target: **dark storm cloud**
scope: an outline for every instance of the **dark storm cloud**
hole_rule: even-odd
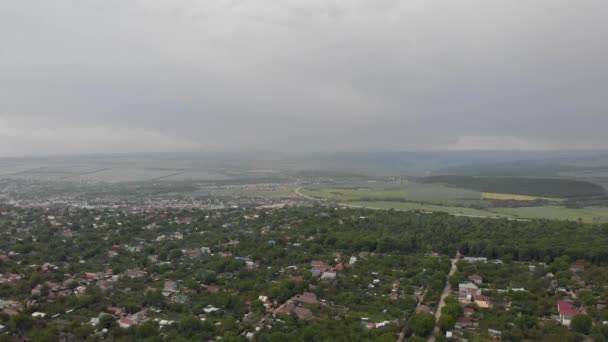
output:
[[[0,154],[239,149],[279,150],[436,149],[608,149],[608,139],[604,131],[608,124],[607,77],[608,44],[605,38],[608,4],[604,1],[484,1],[380,0],[370,1],[272,0],[242,1],[76,0],[38,1],[21,0],[0,2]]]

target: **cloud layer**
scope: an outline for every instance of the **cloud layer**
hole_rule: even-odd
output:
[[[460,149],[608,149],[608,101],[605,95],[608,85],[607,2],[587,0],[490,1],[478,0],[447,1],[425,0],[255,0],[95,0],[17,1],[0,2],[0,155],[191,150],[266,150],[289,151]]]

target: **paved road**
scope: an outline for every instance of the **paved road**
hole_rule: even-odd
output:
[[[299,187],[295,189],[294,188],[294,193],[299,196],[310,200],[317,201],[322,201],[321,199],[315,198],[301,193],[300,191],[302,188],[303,187]]]
[[[455,259],[451,259],[451,267],[446,284],[441,296],[439,304],[435,313],[435,319],[437,324],[439,320],[441,315],[441,310],[445,305],[445,299],[450,295],[451,291],[451,287],[449,282],[449,278],[454,274],[457,269],[456,265],[460,257],[460,253],[458,251]],[[434,330],[433,334],[428,340],[429,342],[433,342],[436,340],[434,335],[440,331],[437,325]]]

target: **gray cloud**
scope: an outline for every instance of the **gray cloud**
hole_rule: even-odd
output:
[[[460,1],[416,0],[259,0],[255,1],[223,0],[71,0],[41,1],[22,0],[0,2],[0,154],[8,154],[247,149],[294,151],[444,149],[608,149],[608,102],[605,92],[608,87],[608,44],[606,40],[608,3],[601,0],[566,1],[562,0],[513,1],[464,0]]]

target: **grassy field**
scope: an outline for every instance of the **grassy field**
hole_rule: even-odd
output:
[[[582,180],[559,178],[539,178],[517,177],[481,177],[444,175],[446,176],[431,176],[422,178],[418,181],[425,183],[437,183],[461,188],[477,190],[482,192],[534,196],[553,198],[564,198],[603,195],[607,192],[604,188],[597,184]]]
[[[507,208],[496,208],[491,211],[511,216],[522,218],[543,218],[563,220],[576,220],[580,219],[585,222],[594,223],[599,223],[608,222],[608,209],[573,209],[556,206],[544,206],[540,207]]]
[[[314,198],[338,201],[379,200],[384,200],[388,201],[397,200],[403,200],[408,198],[404,191],[383,191],[363,190],[351,189],[329,188],[323,188],[321,189],[302,189],[300,193]]]
[[[544,200],[556,202],[562,202],[565,200],[560,198],[543,197],[537,196],[521,195],[515,194],[497,193],[483,192],[481,196],[483,200],[484,199],[497,200],[508,200],[525,201]]]
[[[391,202],[387,201],[381,202],[382,201],[374,202],[355,201],[346,203],[344,204],[355,207],[362,207],[374,209],[384,209],[407,210],[413,210],[431,212],[445,212],[456,215],[479,216],[484,217],[497,216],[505,217],[510,216],[504,213],[496,213],[484,210],[469,208],[447,206],[429,205],[410,202]]]
[[[478,209],[461,207],[458,203],[444,199],[437,198],[433,201],[426,201],[434,204],[424,204],[416,203],[418,197],[405,191],[381,191],[334,188],[321,188],[319,189],[300,189],[301,194],[315,198],[339,202],[344,205],[377,209],[414,210],[432,212],[446,212],[450,214],[459,215],[487,217],[506,217],[528,219],[536,219],[540,218],[562,220],[580,220],[590,223],[599,223],[608,222],[608,208],[586,209],[571,209],[556,205],[537,207]],[[503,199],[532,200],[538,197],[493,193],[488,196]],[[466,194],[470,197],[475,192]],[[479,192],[478,199],[482,196]],[[487,192],[484,197],[488,198]],[[560,201],[562,199],[554,199]]]
[[[584,222],[591,223],[601,223],[608,222],[608,209],[572,209],[554,206],[515,208],[497,208],[486,210],[448,206],[427,205],[407,202],[369,202],[358,201],[345,203],[346,205],[376,209],[414,210],[432,212],[445,212],[456,215],[491,217],[506,217],[528,219],[540,219],[571,220],[575,221],[580,219]]]

